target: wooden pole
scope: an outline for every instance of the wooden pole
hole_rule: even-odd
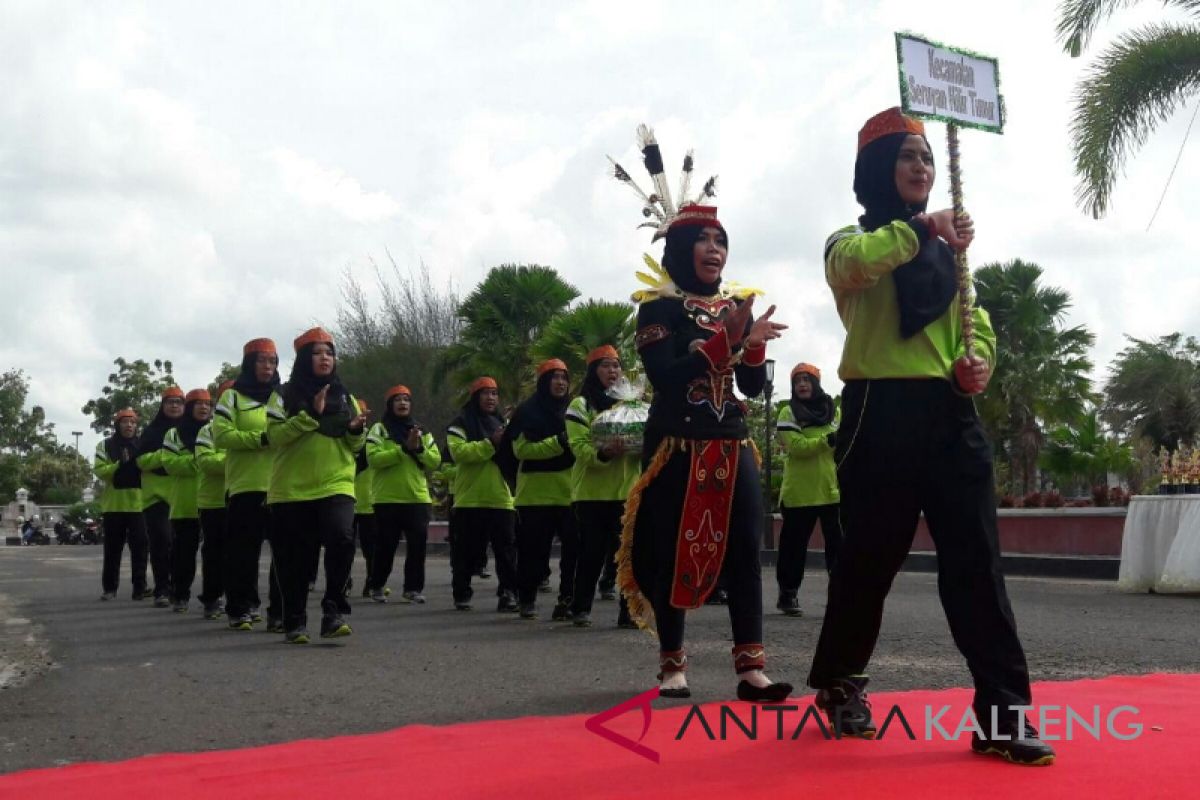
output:
[[[974,339],[971,292],[972,281],[966,251],[957,251],[955,257],[957,269],[959,305],[962,333],[966,357],[973,357]],[[965,214],[963,200],[960,151],[957,124],[948,123],[947,130],[952,207],[955,218],[959,219]]]

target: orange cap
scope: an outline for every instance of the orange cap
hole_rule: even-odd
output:
[[[243,348],[243,356],[255,353],[263,353],[277,355],[277,350],[276,345],[272,339],[268,338],[256,338],[246,343]]]
[[[586,358],[586,364],[590,365],[596,361],[604,359],[610,359],[619,361],[619,355],[616,349],[610,345],[602,345],[589,352]]]
[[[333,345],[333,339],[331,335],[321,327],[317,326],[306,331],[293,341],[295,351],[298,352],[307,344],[325,343]]]
[[[389,403],[395,395],[403,394],[407,394],[411,399],[412,395],[411,391],[406,385],[398,384],[388,389],[385,395],[385,400]]]
[[[489,388],[498,390],[498,385],[494,379],[488,376],[481,376],[471,383],[469,389],[469,394],[473,395],[477,392],[483,389]]]
[[[138,418],[137,412],[131,408],[124,408],[117,412],[114,417],[114,423],[119,421],[124,418],[130,418],[136,421]]]
[[[204,388],[197,388],[188,392],[185,397],[185,403],[200,401],[206,401],[211,402],[212,399],[210,393]]]
[[[820,369],[811,364],[800,362],[792,369],[790,377],[793,381],[798,374],[808,374],[820,381],[821,375]]]
[[[164,401],[173,398],[184,398],[184,393],[179,386],[170,386],[162,394],[161,399]]]
[[[866,145],[886,135],[894,133],[905,133],[925,136],[925,128],[921,121],[903,115],[899,107],[892,107],[871,117],[860,130],[858,136],[858,151],[861,152]]]
[[[560,370],[565,372],[569,372],[567,366],[562,360],[555,358],[551,358],[541,363],[537,369],[537,376],[540,377],[548,372],[555,370]]]

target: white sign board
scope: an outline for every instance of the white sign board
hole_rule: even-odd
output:
[[[1003,101],[999,91],[998,60],[971,52],[934,43],[912,34],[896,33],[896,41],[902,104],[902,111],[911,116],[936,120],[1001,133],[1004,119]]]

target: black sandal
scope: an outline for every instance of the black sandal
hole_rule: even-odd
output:
[[[737,686],[737,696],[739,700],[751,702],[760,702],[777,703],[786,699],[793,690],[793,685],[785,682],[773,683],[765,687],[758,687],[743,679]]]

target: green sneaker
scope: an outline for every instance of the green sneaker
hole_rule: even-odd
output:
[[[341,616],[326,616],[322,618],[320,634],[322,638],[336,638],[352,635],[352,628],[343,620]]]
[[[285,642],[291,644],[310,644],[310,639],[305,628],[301,627],[285,633]]]

